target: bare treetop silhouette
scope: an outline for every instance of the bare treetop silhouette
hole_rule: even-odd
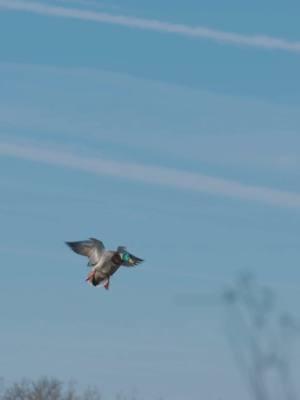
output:
[[[299,332],[299,326],[288,313],[281,313],[277,310],[275,295],[270,289],[259,285],[250,274],[242,274],[233,285],[225,290],[222,297],[226,316],[225,321],[226,333],[237,364],[245,379],[252,397],[256,400],[267,400],[277,398],[287,400],[296,400],[296,394],[292,383],[291,366],[292,347]]]

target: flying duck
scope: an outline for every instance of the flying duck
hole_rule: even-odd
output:
[[[110,277],[118,270],[120,266],[131,267],[135,266],[144,261],[144,260],[135,256],[127,251],[126,247],[122,246],[119,246],[116,251],[110,250],[106,250],[102,241],[91,237],[89,240],[70,242],[65,243],[76,253],[88,257],[88,266],[92,269],[85,280],[94,286],[98,286],[101,282],[108,291],[110,282]]]

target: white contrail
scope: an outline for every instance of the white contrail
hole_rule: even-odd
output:
[[[48,16],[69,18],[118,25],[127,27],[181,35],[189,37],[208,39],[217,42],[243,46],[249,46],[268,49],[274,49],[295,52],[300,52],[300,41],[290,41],[285,39],[263,35],[248,35],[218,30],[200,26],[196,27],[182,24],[178,24],[149,19],[140,18],[129,16],[117,15],[95,11],[87,10],[44,4],[39,2],[19,0],[0,0],[0,8],[18,11],[24,11]]]
[[[262,187],[242,184],[236,181],[213,177],[202,174],[189,172],[168,168],[108,160],[97,158],[89,158],[70,153],[47,149],[36,146],[16,144],[0,142],[0,155],[6,156],[48,164],[59,167],[65,167],[103,176],[109,176],[149,184],[171,187],[181,190],[200,192],[215,195],[241,199],[249,201],[254,201],[270,205],[287,207],[300,208],[300,194]]]

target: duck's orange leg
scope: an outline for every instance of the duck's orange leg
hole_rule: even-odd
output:
[[[89,274],[85,280],[85,281],[90,282],[92,282],[93,279],[95,274],[95,271],[93,271],[90,273]]]
[[[103,285],[106,290],[110,289],[109,288],[110,283],[110,279],[108,277],[107,279],[104,283]]]

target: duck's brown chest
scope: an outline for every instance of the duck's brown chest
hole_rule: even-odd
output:
[[[118,253],[114,253],[101,267],[101,273],[105,275],[106,276],[110,276],[114,274],[119,268],[122,264],[122,261],[120,256]]]
[[[120,253],[115,253],[111,259],[111,260],[114,265],[119,266],[122,264],[122,260],[119,254]]]

